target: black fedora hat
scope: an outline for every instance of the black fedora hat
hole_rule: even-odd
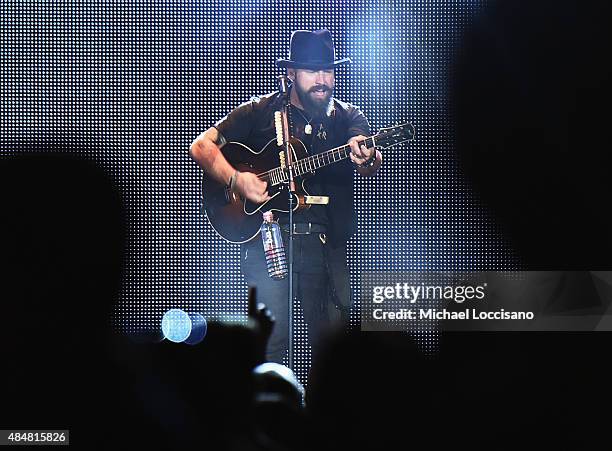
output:
[[[335,60],[335,52],[331,35],[328,29],[322,29],[316,31],[298,30],[293,32],[291,36],[289,58],[281,58],[276,61],[277,66],[281,68],[325,69],[329,69],[338,65],[351,62],[350,58],[344,58],[339,60]]]

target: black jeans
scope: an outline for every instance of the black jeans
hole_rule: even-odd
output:
[[[346,257],[346,245],[334,248],[324,243],[320,234],[294,235],[294,297],[300,301],[308,332],[309,342],[315,355],[319,346],[318,340],[323,329],[329,326],[348,322],[348,313],[352,300]],[[259,236],[241,246],[241,269],[248,285],[257,287],[257,302],[263,302],[271,311],[275,318],[275,326],[269,341],[267,351],[267,360],[280,363],[286,354],[288,346],[288,278],[273,281],[268,275],[261,239]],[[287,254],[289,242],[288,234],[283,232],[283,241]]]

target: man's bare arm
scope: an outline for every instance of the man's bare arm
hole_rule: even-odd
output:
[[[222,139],[216,128],[211,127],[196,138],[196,140],[191,144],[189,152],[191,156],[205,172],[219,182],[225,184],[229,184],[230,179],[236,170],[227,162],[220,150],[221,142]]]
[[[263,202],[269,198],[267,191],[267,183],[261,180],[254,174],[247,172],[239,172],[228,163],[220,150],[220,146],[224,145],[224,140],[216,128],[211,127],[199,136],[196,139],[191,145],[189,151],[190,155],[206,173],[222,184],[230,185],[231,178],[236,174],[234,189],[241,195],[254,202]]]

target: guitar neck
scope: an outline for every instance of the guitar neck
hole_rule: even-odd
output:
[[[303,159],[294,162],[294,176],[299,176],[316,170],[343,160],[349,157],[350,153],[350,144],[337,147],[321,153],[315,154]],[[259,178],[268,181],[273,185],[288,182],[288,173],[284,168],[278,167],[259,175]],[[364,145],[369,148],[376,146],[376,142],[378,135],[374,135],[358,142],[359,146]]]
[[[315,170],[332,164],[345,159],[350,155],[350,145],[348,144],[317,154],[315,154],[298,161],[294,165],[295,171],[295,175],[299,176]],[[369,148],[375,146],[375,135],[359,142],[359,146],[364,145]]]

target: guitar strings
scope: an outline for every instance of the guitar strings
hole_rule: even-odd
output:
[[[342,157],[342,152],[346,152],[350,145],[347,144],[334,148],[319,154],[312,155],[296,162],[296,167],[301,170],[302,173],[308,172],[308,163],[314,162],[318,159],[328,157],[335,152],[338,152],[340,159],[336,160],[334,156],[334,162],[347,158],[350,153],[346,153]],[[281,167],[278,167],[256,175],[257,177],[263,180],[272,181],[272,186],[285,181],[284,177],[285,173]],[[377,147],[381,144],[375,142],[378,140],[383,140],[390,134],[386,130],[363,140],[363,142],[367,144],[368,139],[372,141],[372,147]],[[390,145],[393,145],[413,139],[414,131],[412,131],[412,137],[401,139]],[[279,181],[273,182],[274,174]],[[311,167],[310,170],[316,169]]]
[[[319,159],[323,159],[336,152],[340,154],[347,149],[350,145],[344,145],[338,147],[319,154],[312,155],[296,162],[296,165],[299,169],[301,165],[304,172],[308,172],[308,163],[312,163]],[[256,175],[261,179],[265,179],[269,180],[273,177],[272,173],[279,172],[284,175],[284,171],[279,167],[266,171]],[[346,158],[349,155],[347,154],[343,156],[339,155],[340,159]],[[280,182],[284,181],[284,178],[281,178]],[[315,169],[311,167],[310,170]]]
[[[339,160],[333,157],[334,162],[344,159],[350,154],[345,152],[350,148],[350,145],[347,144],[334,148],[319,154],[311,155],[301,160],[297,160],[295,164],[302,174],[304,173],[318,168],[309,167],[309,163],[315,163],[322,158],[325,163],[325,158],[328,157],[328,163],[332,163],[329,160],[329,156],[335,154],[333,153],[338,152]],[[259,174],[257,174],[257,177],[263,180],[270,181],[272,186],[285,182],[285,172],[282,167],[277,167]],[[364,140],[364,144],[370,139],[374,145],[375,139],[374,141],[375,135]],[[341,155],[343,151],[346,155]]]

